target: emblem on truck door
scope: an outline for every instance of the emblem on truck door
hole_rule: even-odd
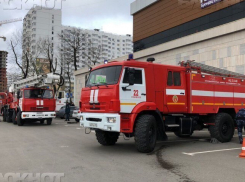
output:
[[[178,96],[175,95],[175,97],[174,95],[172,99],[174,103],[177,103],[178,101]]]

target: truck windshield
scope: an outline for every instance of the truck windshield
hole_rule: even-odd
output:
[[[32,90],[24,90],[24,98],[44,98],[49,99],[53,98],[53,91],[49,90],[41,89],[34,89]]]
[[[4,95],[0,95],[0,99],[5,99],[5,96]]]
[[[117,83],[118,82],[122,67],[123,66],[110,66],[112,67],[107,67],[98,69],[91,72],[88,79],[86,83],[86,87],[102,85],[112,85]]]

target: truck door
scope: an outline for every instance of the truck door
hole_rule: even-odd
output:
[[[168,109],[170,113],[186,113],[187,111],[187,95],[186,91],[185,72],[183,71],[168,70],[167,75],[166,95],[166,100],[165,104],[167,104]]]
[[[134,76],[135,78],[135,84],[130,86],[129,87],[128,76],[124,68],[123,73],[120,82],[119,88],[120,108],[120,112],[123,113],[131,113],[134,107],[138,104],[146,101],[146,89],[145,76],[145,72],[143,68],[134,68],[135,70]],[[126,87],[126,91],[125,89]]]

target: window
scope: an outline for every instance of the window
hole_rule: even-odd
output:
[[[174,81],[174,86],[181,86],[181,81],[180,72],[175,72],[173,73]]]
[[[173,84],[172,71],[169,71],[168,73],[168,77],[167,84],[168,86],[172,86]]]
[[[135,70],[134,76],[135,78],[135,82],[133,83],[138,84],[142,84],[142,70]],[[128,77],[129,75],[125,72],[123,80],[123,83],[129,83],[128,79],[130,78]]]
[[[54,15],[52,15],[52,19],[54,19]]]
[[[54,23],[54,20],[52,20],[52,23]]]
[[[168,76],[167,85],[170,86],[174,86],[172,85],[177,86],[181,86],[181,79],[180,72],[174,72],[170,71],[168,72]]]

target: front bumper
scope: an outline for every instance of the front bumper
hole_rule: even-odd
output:
[[[100,129],[106,131],[120,132],[120,116],[119,114],[101,113],[81,113],[80,116],[80,118],[83,117],[83,121],[81,118],[80,121],[80,126],[87,128],[96,129]],[[116,118],[116,121],[113,123],[109,123],[107,120],[108,117],[112,117]],[[96,120],[98,121],[93,121]]]
[[[21,114],[21,118],[24,119],[43,119],[54,118],[56,117],[56,113],[54,112],[22,112]]]

